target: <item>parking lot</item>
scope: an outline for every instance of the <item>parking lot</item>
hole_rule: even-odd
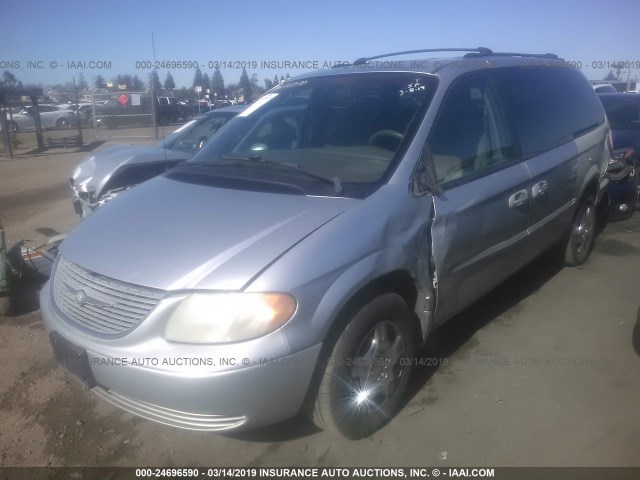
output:
[[[607,223],[597,240],[592,255],[583,267],[562,269],[545,255],[434,333],[414,372],[404,407],[390,424],[368,439],[352,442],[318,430],[301,417],[255,431],[223,435],[180,430],[139,419],[102,401],[56,365],[37,307],[26,297],[14,316],[0,318],[0,405],[3,427],[0,431],[0,465],[5,466],[187,466],[210,465],[243,466],[448,466],[639,466],[640,418],[638,411],[640,396],[640,316],[638,276],[640,269],[640,211],[630,221]],[[77,224],[67,180],[70,171],[88,152],[59,149],[0,161],[0,220],[11,243],[27,237],[36,243],[57,232],[67,232]],[[96,149],[113,143],[108,139]]]

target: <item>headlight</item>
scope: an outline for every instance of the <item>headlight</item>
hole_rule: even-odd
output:
[[[166,324],[164,335],[167,340],[188,343],[220,343],[239,342],[259,337],[274,331],[284,325],[293,315],[296,309],[296,301],[290,295],[274,293],[194,293],[189,296],[179,305]]]

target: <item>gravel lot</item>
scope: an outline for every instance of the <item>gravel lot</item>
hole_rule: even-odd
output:
[[[97,398],[56,365],[36,306],[25,303],[16,316],[0,317],[0,465],[5,466],[320,466],[640,466],[640,417],[638,410],[640,403],[640,282],[640,211],[629,221],[608,224],[597,240],[593,254],[583,268],[561,270],[545,256],[434,333],[422,357],[444,359],[448,365],[416,367],[404,408],[389,425],[369,439],[351,443],[320,431],[301,418],[256,431],[225,436],[179,430],[140,419],[115,408]],[[12,243],[23,238],[39,241],[53,233],[68,231],[77,224],[66,182],[70,170],[88,153],[62,149],[39,155],[0,161],[0,218]]]

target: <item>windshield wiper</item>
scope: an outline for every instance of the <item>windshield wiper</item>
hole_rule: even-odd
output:
[[[238,162],[247,162],[267,164],[275,166],[285,170],[293,171],[320,182],[333,185],[334,190],[337,195],[344,195],[344,190],[341,181],[337,176],[330,179],[303,170],[303,165],[286,162],[280,162],[267,159],[259,155],[245,156],[223,155],[218,155],[218,159],[233,161],[232,165],[238,165]],[[227,164],[214,161],[208,161],[193,163],[190,165],[211,166],[226,166]]]

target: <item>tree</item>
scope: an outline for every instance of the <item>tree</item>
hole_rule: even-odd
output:
[[[193,84],[192,84],[194,88],[198,86],[203,87],[203,76],[201,71],[199,67],[197,67],[194,76]]]
[[[17,80],[17,79],[9,70],[5,70],[0,81],[0,86],[7,88],[23,88],[22,82]]]
[[[106,88],[106,83],[104,79],[101,75],[97,75],[95,79],[94,84],[95,88],[99,89]]]
[[[237,93],[239,88],[240,88],[238,84],[230,84],[226,86],[226,88],[225,95],[229,98],[231,99],[238,100],[238,96]]]
[[[149,85],[149,89],[156,92],[160,92],[162,89],[162,85],[159,78],[157,71],[157,70],[154,69],[150,75]]]
[[[86,90],[89,88],[84,76],[82,72],[80,72],[78,76],[78,80],[76,85],[79,91],[80,90]]]
[[[617,80],[616,76],[613,71],[614,70],[610,70],[608,74],[602,80],[613,81]]]
[[[174,80],[173,77],[169,71],[168,70],[164,84],[164,89],[170,91],[171,91],[176,88],[176,85]]]
[[[252,90],[252,86],[245,68],[244,67],[240,78],[239,85],[241,87],[243,95],[245,102],[251,99]]]
[[[273,83],[274,86],[279,84],[280,82],[278,78],[277,74],[274,76]]]
[[[125,85],[126,90],[132,90],[132,85],[133,83],[132,76],[128,74],[125,74],[120,76],[119,86],[120,85]]]
[[[202,87],[203,91],[203,95],[207,93],[206,90],[209,89],[210,89],[210,81],[209,77],[207,73],[204,73],[203,76],[203,82]]]
[[[211,83],[211,90],[215,98],[223,99],[226,96],[224,80],[221,73],[219,68],[216,68],[212,74]]]
[[[187,89],[186,87],[182,87],[179,89],[177,89],[173,91],[173,96],[179,100],[192,100],[194,97],[194,90],[191,88]]]
[[[136,75],[135,74],[131,80],[131,86],[132,90],[139,92],[143,90],[144,90],[144,84],[140,78]]]
[[[264,79],[265,89],[266,90],[270,90],[272,87],[273,89],[273,83],[270,79],[266,78]]]

